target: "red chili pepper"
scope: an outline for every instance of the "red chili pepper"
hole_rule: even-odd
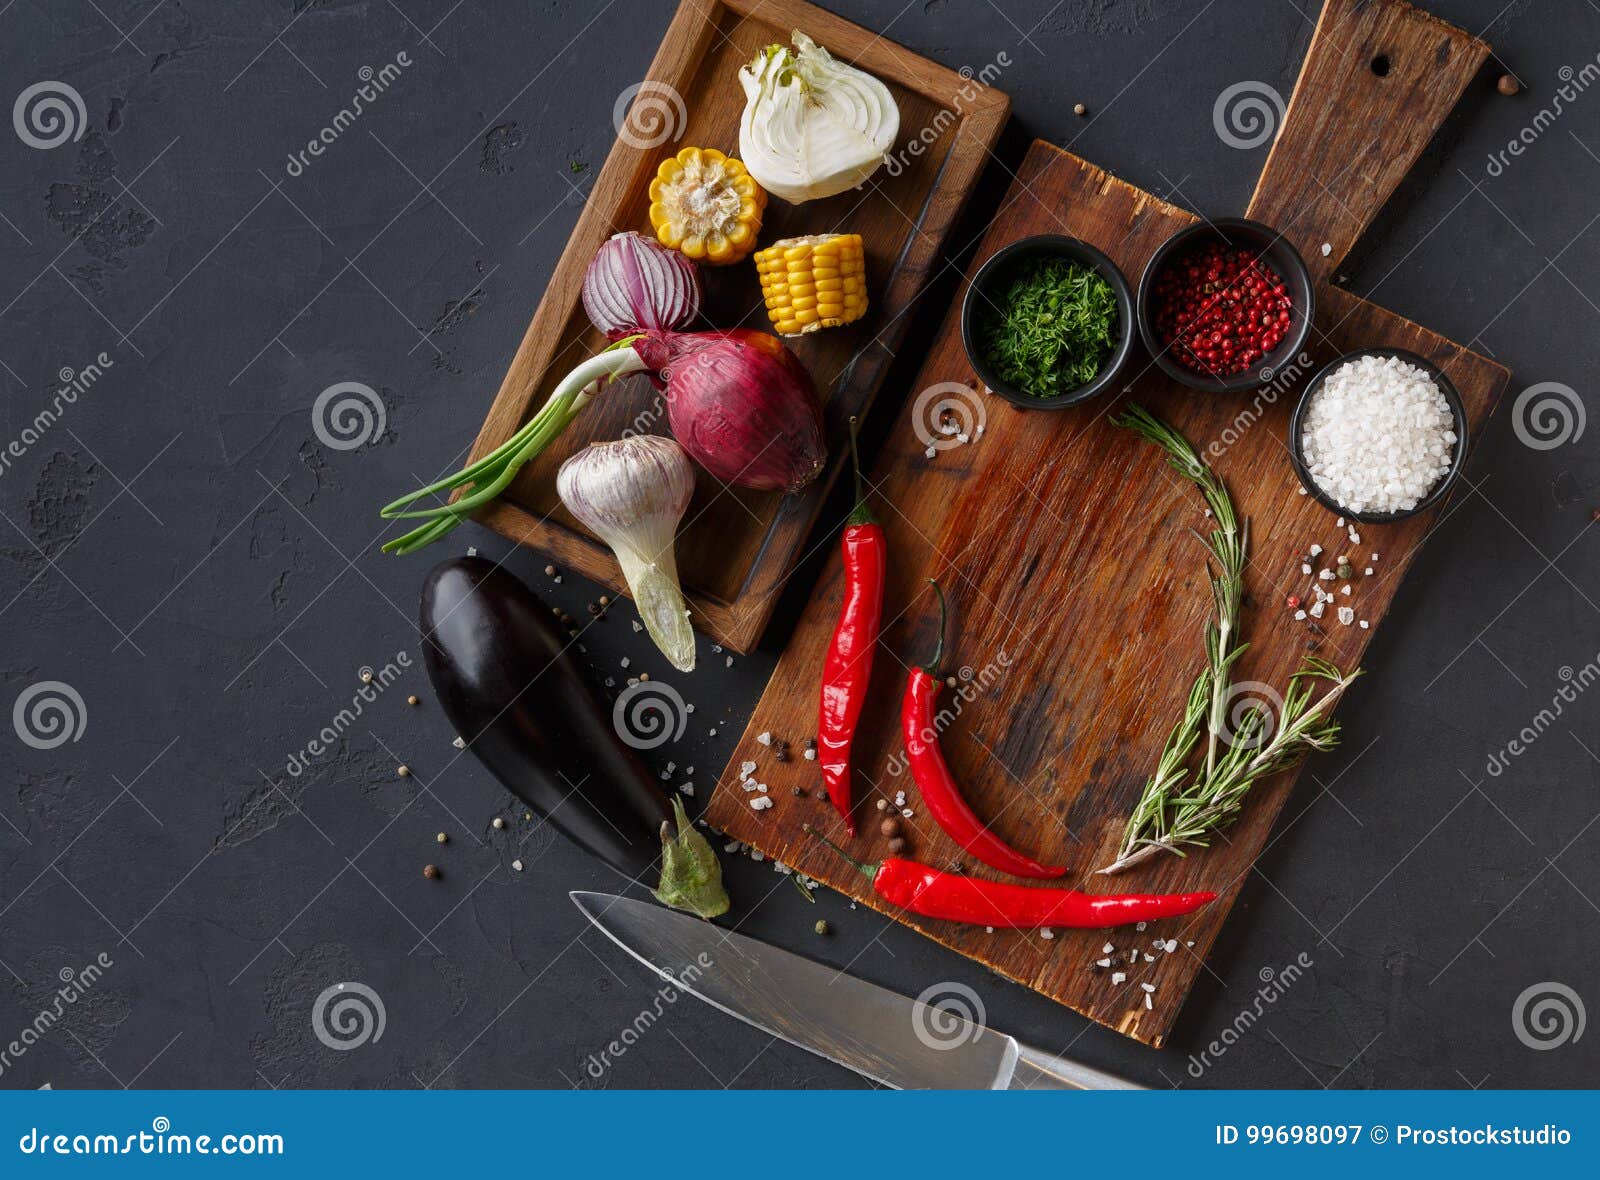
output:
[[[822,673],[818,726],[818,757],[828,795],[852,836],[856,833],[851,811],[851,746],[870,681],[873,658],[879,635],[887,560],[885,533],[867,508],[856,444],[857,419],[850,419],[850,438],[856,485],[856,504],[846,523],[841,542],[844,586],[843,602]]]
[[[1064,875],[1066,867],[1045,864],[1014,850],[990,830],[963,799],[956,781],[943,758],[935,723],[940,682],[935,671],[943,653],[946,610],[945,596],[936,581],[932,583],[938,596],[940,615],[938,646],[929,664],[911,671],[902,704],[902,734],[909,766],[924,803],[940,828],[974,857],[1000,871],[1031,878],[1052,878]]]
[[[926,917],[1000,928],[1072,927],[1101,928],[1188,914],[1215,900],[1216,893],[1208,891],[1160,895],[1135,894],[1093,895],[1070,889],[1034,887],[985,880],[943,872],[921,863],[891,856],[876,864],[859,863],[805,824],[805,829],[845,856],[871,881],[875,892],[886,901]]]

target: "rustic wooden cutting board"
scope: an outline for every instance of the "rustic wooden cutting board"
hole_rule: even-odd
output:
[[[527,421],[569,369],[605,345],[580,304],[582,279],[597,248],[616,231],[649,231],[647,186],[661,160],[688,146],[712,147],[736,155],[744,95],[736,75],[763,47],[802,31],[839,58],[865,69],[887,84],[900,110],[901,150],[860,189],[796,206],[771,198],[759,242],[823,232],[859,232],[865,245],[870,308],[863,321],[789,342],[816,382],[826,410],[830,462],[824,476],[793,496],[726,488],[703,470],[678,539],[677,560],[697,628],[738,651],[748,650],[760,637],[836,473],[845,460],[848,418],[869,408],[910,319],[906,312],[943,265],[938,254],[1006,119],[1010,100],[990,85],[995,73],[978,62],[968,75],[941,66],[801,0],[684,0],[630,108],[625,91],[618,106],[628,114],[475,443],[473,461],[502,443]],[[477,520],[622,594],[627,591],[613,555],[567,514],[555,493],[555,474],[562,460],[589,443],[632,433],[669,433],[663,401],[640,376],[612,386]],[[701,269],[708,295],[704,328],[744,326],[770,332],[753,262]]]
[[[932,652],[936,609],[926,579],[937,577],[953,600],[952,654],[945,663],[968,687],[942,744],[976,811],[1017,848],[1073,868],[1066,881],[1095,892],[1215,889],[1220,900],[1196,914],[1135,931],[991,932],[894,913],[895,918],[1102,1023],[1155,1046],[1163,1042],[1296,777],[1293,770],[1257,787],[1241,821],[1215,847],[1183,859],[1165,856],[1112,879],[1091,874],[1113,859],[1126,820],[1202,661],[1202,628],[1211,608],[1200,545],[1188,530],[1206,527],[1198,495],[1169,472],[1156,449],[1108,423],[1108,414],[1135,401],[1176,423],[1223,475],[1251,529],[1245,636],[1251,645],[1235,676],[1281,687],[1305,651],[1316,651],[1346,668],[1357,666],[1415,552],[1446,508],[1389,526],[1361,526],[1355,543],[1311,497],[1300,495],[1285,449],[1287,418],[1305,379],[1335,354],[1369,345],[1407,348],[1440,364],[1460,390],[1476,437],[1510,377],[1505,369],[1326,281],[1415,159],[1488,53],[1486,45],[1402,3],[1329,0],[1248,215],[1279,226],[1301,250],[1320,285],[1310,363],[1260,394],[1204,395],[1179,388],[1136,353],[1125,393],[1061,412],[1022,411],[992,396],[966,395],[986,426],[974,443],[928,455],[916,396],[908,399],[872,475],[893,561],[872,695],[854,750],[864,834],[852,847],[864,861],[886,854],[875,801],[904,790],[914,855],[940,867],[956,862],[989,876],[933,826],[900,759],[896,714],[907,668]],[[777,763],[755,736],[767,731],[800,746],[815,731],[817,678],[841,600],[838,558],[828,567],[720,782],[708,813],[714,826],[880,910],[861,875],[800,831],[808,820],[838,838],[842,827],[822,798],[815,762]],[[1034,143],[972,267],[1005,244],[1035,233],[1066,233],[1100,246],[1133,281],[1158,245],[1194,217],[1048,144]],[[1373,571],[1346,600],[1371,627],[1340,626],[1330,610],[1320,633],[1292,620],[1285,596],[1309,593],[1300,558],[1314,542]],[[931,348],[917,388],[973,379],[959,340],[958,300]],[[1141,955],[1121,986],[1090,969],[1106,942]],[[753,759],[775,805],[756,813],[738,784],[738,765]],[[1157,937],[1179,941],[1170,955],[1151,945]],[[1140,983],[1155,984],[1150,1009]]]

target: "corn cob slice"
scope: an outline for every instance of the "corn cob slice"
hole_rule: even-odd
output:
[[[714,265],[727,265],[744,259],[755,248],[767,195],[738,160],[716,150],[687,147],[662,162],[649,187],[649,220],[661,245],[681,251],[687,257]]]
[[[754,256],[769,317],[780,336],[795,336],[860,320],[867,308],[863,244],[859,234],[828,234],[783,239],[758,252]]]

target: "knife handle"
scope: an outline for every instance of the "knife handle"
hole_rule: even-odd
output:
[[[1112,1075],[1033,1048],[1018,1041],[1018,1058],[1008,1090],[1141,1090],[1147,1088]]]

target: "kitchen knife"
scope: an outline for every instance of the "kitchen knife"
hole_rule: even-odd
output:
[[[694,917],[657,905],[604,893],[571,892],[572,901],[598,929],[669,984],[749,1024],[884,1085],[904,1089],[1144,1089],[1133,1083],[1027,1046],[982,1024],[982,1003],[974,992],[958,984],[937,985],[915,1000]]]

